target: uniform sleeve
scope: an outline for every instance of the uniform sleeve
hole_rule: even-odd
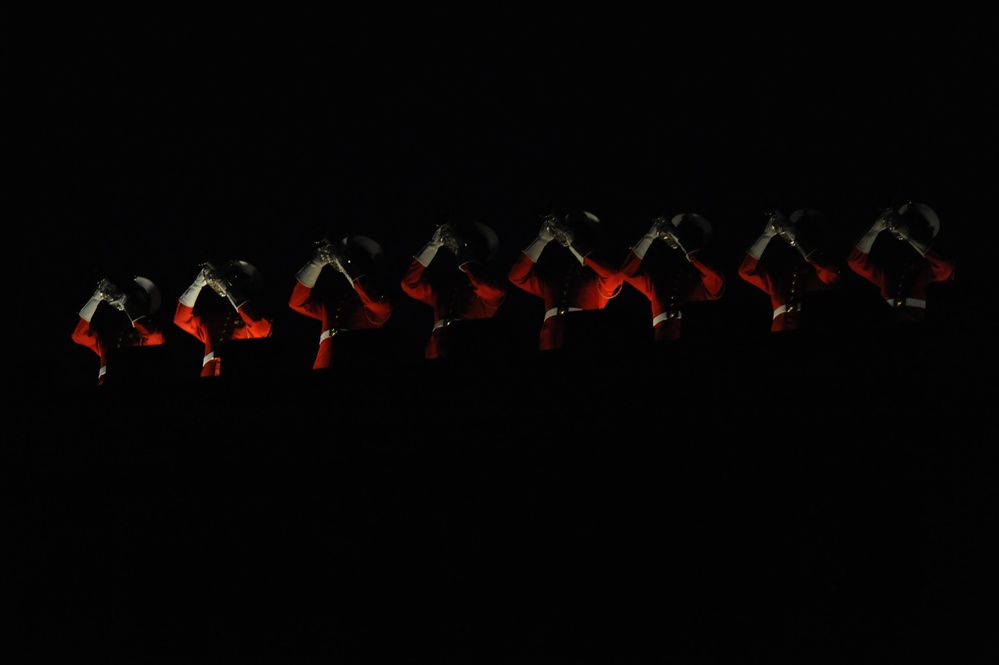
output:
[[[633,250],[629,250],[620,269],[621,275],[625,278],[633,278],[638,274],[642,266],[643,260]]]
[[[76,343],[87,348],[100,355],[101,351],[98,336],[94,333],[90,322],[82,317],[78,317],[78,322],[72,334],[72,340]]]
[[[508,272],[508,278],[511,283],[517,287],[529,293],[538,297],[543,297],[543,292],[541,286],[541,282],[535,269],[536,263],[526,254],[521,252],[513,264]]]
[[[465,271],[473,287],[476,295],[487,307],[498,308],[506,298],[507,291],[505,284],[491,277],[483,265],[475,262],[465,263]]]
[[[808,262],[814,266],[818,279],[828,286],[834,286],[840,281],[842,272],[840,266],[827,258],[822,256],[820,252],[814,252],[808,257]]]
[[[652,298],[652,282],[651,277],[647,271],[642,268],[643,260],[634,251],[629,250],[621,267],[620,272],[623,280],[631,285],[648,298]]]
[[[164,344],[166,339],[164,331],[155,323],[149,320],[147,316],[137,320],[133,323],[133,327],[140,335],[140,346],[154,346]]]
[[[726,280],[723,272],[716,267],[713,262],[710,262],[703,251],[696,251],[687,255],[687,257],[700,274],[702,283],[708,298],[714,300],[720,298],[724,290]]]
[[[200,323],[200,319],[194,313],[193,307],[178,301],[174,316],[174,324],[183,330],[194,336],[201,341],[205,342],[205,334]]]
[[[772,294],[773,290],[769,274],[764,264],[750,253],[746,252],[738,269],[738,274],[743,280],[768,294]]]
[[[597,276],[597,282],[598,290],[604,298],[614,298],[620,291],[624,281],[620,271],[614,268],[605,260],[599,257],[596,257],[591,253],[584,258],[584,265],[590,268]]]
[[[296,279],[288,304],[292,310],[314,319],[322,320],[324,313],[324,306],[314,298],[312,296],[314,290]]]
[[[930,249],[923,255],[929,264],[929,274],[928,281],[933,282],[945,281],[952,278],[955,269],[955,265],[953,261],[946,259]]]
[[[433,290],[432,286],[425,277],[425,268],[418,260],[413,259],[407,269],[400,283],[401,288],[404,293],[417,300],[433,306],[434,302]]]
[[[378,291],[373,282],[364,275],[353,281],[353,287],[363,303],[365,314],[369,322],[376,327],[381,327],[388,321],[393,311],[393,303],[390,297]]]
[[[884,278],[884,274],[878,264],[872,260],[869,254],[862,251],[855,246],[850,248],[847,258],[847,266],[854,272],[870,282],[880,287]]]
[[[262,316],[251,301],[246,301],[236,310],[245,323],[247,336],[251,338],[259,338],[270,337],[272,330],[272,322],[269,318]]]

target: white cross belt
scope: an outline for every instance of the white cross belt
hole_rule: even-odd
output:
[[[773,319],[775,319],[782,314],[796,311],[800,311],[801,307],[800,303],[795,304],[786,305],[782,305],[773,311]]]
[[[907,306],[921,308],[926,308],[926,301],[921,299],[911,298],[887,298],[886,300],[888,304],[894,307]]]
[[[653,327],[657,325],[661,322],[668,319],[682,319],[682,311],[666,311],[656,316],[652,321]]]
[[[332,337],[339,333],[344,331],[344,329],[330,329],[323,332],[320,337],[320,344],[327,339]]]
[[[574,307],[563,308],[555,307],[550,309],[546,312],[544,316],[544,321],[558,314],[563,314],[569,312],[582,311],[582,308]]]

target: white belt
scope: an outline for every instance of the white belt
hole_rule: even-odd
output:
[[[773,311],[773,319],[775,319],[782,314],[796,311],[800,311],[801,307],[800,303],[795,304],[786,305],[782,305]]]
[[[555,307],[550,309],[546,312],[544,316],[544,320],[546,320],[557,314],[563,314],[569,312],[582,311],[582,308],[574,307],[563,308]]]
[[[652,325],[655,326],[661,322],[668,319],[682,319],[682,311],[666,311],[656,316],[652,321]]]
[[[437,329],[451,325],[454,322],[461,319],[455,318],[448,318],[444,318],[436,321],[433,326],[432,331],[436,331]]]
[[[890,306],[896,307],[905,306],[924,308],[926,307],[926,301],[921,299],[909,298],[887,298],[886,300]]]
[[[99,368],[98,379],[99,380],[105,375],[107,370],[107,366],[105,365]]]
[[[209,362],[215,358],[215,352],[213,351],[204,356],[203,361],[203,366],[204,366]]]
[[[320,337],[320,344],[325,340],[334,336],[340,332],[342,332],[346,329],[330,329],[323,332]]]

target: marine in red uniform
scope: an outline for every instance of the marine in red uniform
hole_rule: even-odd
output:
[[[940,228],[939,218],[933,209],[925,204],[910,202],[896,210],[886,209],[849,250],[847,260],[849,268],[879,288],[881,296],[892,309],[894,322],[923,321],[926,311],[926,288],[928,284],[953,279],[955,263],[934,249],[933,245]],[[878,244],[877,251],[874,244],[879,237],[889,238],[888,242]]]
[[[658,217],[643,237],[629,250],[621,267],[621,274],[625,281],[646,296],[650,302],[655,341],[680,338],[683,306],[689,302],[715,300],[721,298],[727,280],[706,247],[712,230],[709,222],[699,214],[683,213],[669,219]],[[654,254],[649,261],[646,254],[655,244]],[[655,246],[657,240],[664,242]]]
[[[842,268],[821,251],[816,210],[798,209],[787,219],[779,210],[771,213],[761,234],[748,248],[738,269],[739,277],[768,294],[773,309],[771,331],[788,331],[801,329],[801,298],[804,293],[829,289],[838,285],[842,277]],[[774,256],[773,247],[764,260],[764,253],[775,237],[780,237],[783,247],[792,247],[796,252],[786,252],[784,257]]]
[[[108,356],[117,348],[160,345],[166,341],[164,331],[151,317],[160,307],[160,294],[155,284],[146,277],[136,276],[121,286],[107,278],[101,280],[92,296],[80,311],[77,324],[72,335],[73,341],[94,351],[100,359],[100,367],[98,373],[98,384],[104,384],[107,371]],[[108,306],[101,308],[102,302]]]
[[[264,314],[251,297],[256,293],[261,278],[255,266],[243,260],[230,260],[220,269],[210,262],[203,264],[195,279],[178,300],[174,316],[174,324],[204,343],[203,367],[200,376],[204,377],[219,376],[221,369],[221,360],[225,344],[233,340],[249,339],[270,337],[272,330],[272,319]],[[203,293],[204,286],[209,286],[209,294]]]
[[[311,260],[299,270],[288,304],[292,310],[321,322],[321,330],[313,370],[332,366],[334,341],[337,335],[350,331],[383,327],[393,313],[393,301],[381,288],[373,274],[367,273],[382,255],[380,244],[365,236],[352,235],[332,243],[327,238],[319,243]],[[335,273],[343,276],[345,283],[337,279],[335,286],[328,281],[325,289],[317,289],[316,285],[327,266]]]
[[[596,251],[596,236],[590,225],[599,223],[599,218],[588,211],[563,216],[556,214],[546,215],[537,236],[519,255],[508,272],[509,281],[519,288],[543,300],[544,314],[539,337],[539,350],[562,349],[565,345],[566,318],[579,311],[602,310],[622,290],[623,278],[618,269]],[[549,250],[543,259],[541,255],[553,240],[560,247],[553,252]]]
[[[424,353],[427,359],[447,357],[449,352],[449,338],[455,326],[460,326],[463,320],[492,318],[506,298],[508,286],[502,274],[497,274],[490,262],[498,250],[498,238],[492,228],[482,223],[448,223],[437,225],[431,238],[414,256],[400,282],[401,289],[410,297],[431,306],[433,310],[433,322]],[[445,248],[453,258],[443,262],[438,257],[441,248]]]

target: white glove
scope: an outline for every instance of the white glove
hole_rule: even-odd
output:
[[[414,257],[422,266],[427,267],[432,262],[438,251],[444,244],[445,225],[442,224],[436,228],[431,240],[424,245]]]
[[[180,304],[193,308],[198,297],[203,287],[207,285],[204,269],[201,269],[192,284],[184,292],[179,299]]]
[[[435,230],[430,242],[437,245],[438,247],[444,244],[448,230],[448,224],[440,224]]]
[[[869,230],[877,232],[878,233],[889,228],[889,219],[893,220],[895,215],[894,211],[888,210],[879,215]]]
[[[104,282],[102,281],[97,288],[89,300],[79,312],[79,316],[86,321],[90,322],[99,305],[104,301],[104,292],[102,288]]]
[[[425,267],[429,266],[435,257],[442,244],[443,243],[427,242],[413,258]]]
[[[646,233],[630,250],[640,259],[643,259],[649,248],[655,241],[661,237],[662,231],[662,218],[655,221]]]
[[[322,247],[316,249],[316,251],[312,259],[299,270],[296,274],[296,278],[300,283],[309,288],[314,287],[322,270],[326,266],[326,261]]]
[[[779,234],[779,230],[783,223],[782,221],[783,217],[778,212],[770,215],[764,228],[762,235],[771,238]]]
[[[548,217],[542,224],[537,236],[522,252],[530,258],[532,262],[536,263],[539,259],[541,254],[545,248],[555,237],[552,231],[552,226],[554,221],[554,217]]]
[[[747,253],[759,260],[772,239],[777,235],[779,221],[777,215],[771,215],[766,224],[761,234],[747,250]]]
[[[536,237],[546,243],[556,239],[553,231],[557,224],[557,219],[553,216],[548,216],[544,221]]]
[[[855,244],[856,248],[865,254],[869,254],[876,240],[880,233],[888,228],[886,217],[890,212],[887,211],[879,216],[868,230]]]

